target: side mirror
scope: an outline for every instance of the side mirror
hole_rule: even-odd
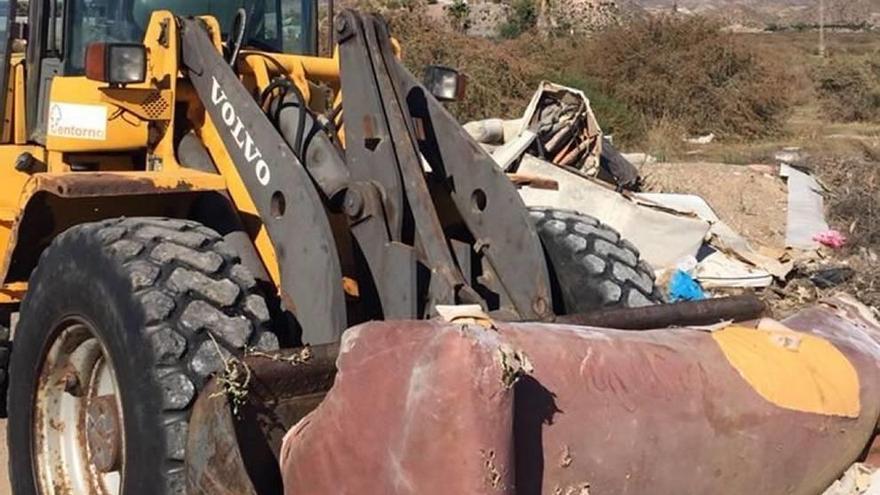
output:
[[[436,99],[442,102],[451,102],[458,101],[464,98],[466,90],[467,78],[454,69],[447,67],[436,65],[428,65],[425,70],[423,80],[423,84],[431,93]]]
[[[114,85],[136,84],[144,82],[146,78],[146,49],[144,45],[125,43],[107,43],[100,42],[89,44],[86,51],[85,59],[86,77],[91,80],[101,81]]]

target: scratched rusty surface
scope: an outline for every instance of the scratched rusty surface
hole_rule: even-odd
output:
[[[121,196],[158,193],[186,192],[202,188],[182,177],[171,184],[161,184],[152,178],[142,175],[115,173],[87,172],[89,173],[45,174],[38,176],[38,184],[35,189],[45,191],[65,197]]]
[[[316,407],[330,388],[336,374],[335,360],[338,354],[338,344],[310,347],[306,355],[302,349],[285,350],[271,355],[251,356],[244,360],[252,374],[247,389],[246,401],[237,415],[233,415],[229,401],[216,382],[212,381],[199,396],[193,409],[188,435],[186,473],[187,495],[250,495],[279,493],[281,484],[278,455],[284,435],[289,427],[297,422]]]
[[[186,493],[199,494],[234,495],[255,495],[256,491],[246,469],[235,430],[235,421],[222,390],[216,382],[212,381],[202,392],[193,410],[188,434],[186,472]]]
[[[808,309],[785,322],[793,329],[820,334],[833,341],[855,366],[861,379],[861,415],[853,419],[796,412],[779,408],[761,398],[732,368],[707,332],[687,329],[631,332],[547,324],[499,324],[498,330],[433,322],[370,323],[348,331],[342,346],[335,385],[322,404],[289,432],[282,447],[281,466],[286,495],[335,493],[504,494],[630,494],[679,495],[685,493],[740,494],[818,494],[856,460],[871,442],[880,412],[879,327],[856,305],[839,300]],[[517,349],[523,351],[534,370],[515,359]],[[509,388],[511,377],[519,375],[517,383]]]
[[[289,433],[282,451],[281,461],[286,494],[350,493],[355,494],[404,493],[485,494],[496,493],[513,483],[513,391],[501,383],[502,369],[494,354],[501,343],[500,334],[477,327],[450,326],[434,322],[398,322],[370,324],[351,329],[345,334],[338,362],[339,372],[332,391],[318,409]]]
[[[85,172],[41,173],[33,175],[22,193],[21,204],[11,225],[5,252],[0,253],[0,283],[20,282],[26,280],[36,262],[36,258],[54,236],[72,225],[118,216],[169,216],[182,215],[177,207],[193,200],[197,195],[226,189],[222,176],[192,171],[179,172]],[[168,194],[168,199],[160,199],[155,196]],[[78,203],[64,202],[74,198]]]
[[[516,454],[518,494],[553,493],[589,484],[589,494],[667,494],[698,493],[729,494],[819,494],[855,460],[870,442],[880,413],[880,381],[876,343],[868,348],[866,331],[876,334],[878,329],[858,320],[841,319],[826,307],[814,308],[785,322],[793,329],[810,332],[817,328],[849,357],[860,375],[862,415],[853,419],[796,412],[779,408],[762,399],[734,370],[706,332],[685,330],[657,331],[639,334],[546,327],[542,331],[520,327],[504,334],[513,345],[525,348],[536,369],[533,378],[522,381],[517,392]],[[866,345],[860,349],[844,344],[854,337]],[[548,346],[546,333],[553,334],[553,344]]]

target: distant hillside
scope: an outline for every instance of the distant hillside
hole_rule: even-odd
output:
[[[449,22],[451,9],[458,5],[459,11],[467,19],[460,19],[458,24],[464,24],[466,34],[488,37],[498,36],[504,29],[504,25],[512,21],[525,21],[527,17],[540,30],[546,32],[586,32],[617,24],[634,14],[644,13],[635,0],[532,0],[528,2],[513,0],[435,0],[427,2],[428,13],[437,20]]]
[[[666,11],[672,12],[676,7],[680,14],[698,14],[720,17],[730,23],[758,26],[778,25],[783,26],[818,24],[819,14],[819,0],[633,0],[647,11],[656,13]],[[826,0],[826,22],[830,24],[855,25],[864,23],[875,26],[880,26],[880,0]]]

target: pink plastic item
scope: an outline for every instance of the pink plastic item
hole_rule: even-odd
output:
[[[846,245],[847,239],[843,234],[836,230],[830,230],[815,235],[812,239],[823,245],[834,249],[838,249]]]

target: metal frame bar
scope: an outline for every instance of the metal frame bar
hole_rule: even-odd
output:
[[[451,253],[442,220],[435,205],[449,199],[473,237],[474,249],[482,258],[496,291],[512,306],[505,308],[519,319],[547,319],[552,317],[550,278],[541,244],[524,205],[515,188],[493,161],[467,134],[459,124],[402,65],[395,55],[387,25],[380,17],[345,10],[340,14],[335,27],[339,39],[341,74],[346,123],[347,159],[353,170],[363,167],[360,177],[372,177],[379,173],[392,178],[396,168],[404,187],[406,203],[399,198],[395,181],[380,182],[391,189],[382,191],[385,211],[398,212],[403,204],[411,211],[417,245],[425,263],[432,271],[429,304],[486,303],[470,284],[469,276],[464,276]],[[427,160],[431,170],[427,175],[421,159]],[[397,230],[391,230],[393,240]],[[376,170],[383,166],[390,170]]]

